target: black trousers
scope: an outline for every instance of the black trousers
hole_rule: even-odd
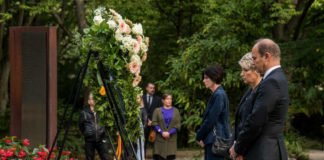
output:
[[[99,155],[101,160],[107,160],[109,159],[108,150],[108,145],[106,141],[92,142],[87,142],[86,140],[85,145],[85,149],[86,159],[89,160],[94,160],[95,158],[95,151],[96,149]]]
[[[160,155],[154,154],[153,156],[153,160],[175,160],[176,158],[176,156],[174,155],[170,155],[165,158],[161,157]]]
[[[145,153],[146,155],[146,150],[149,143],[152,143],[148,141],[149,134],[152,129],[153,131],[153,127],[149,126],[146,126],[144,129],[144,138],[145,138],[144,142],[145,140],[144,145]]]

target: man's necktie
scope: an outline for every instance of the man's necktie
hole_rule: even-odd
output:
[[[148,100],[149,98],[148,102],[150,108],[151,107],[152,101],[152,96],[151,95],[147,96],[149,97]]]

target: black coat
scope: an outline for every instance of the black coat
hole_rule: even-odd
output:
[[[149,107],[149,103],[147,101],[147,94],[145,94],[141,97],[143,98],[144,106],[145,109],[147,114],[147,118],[150,120],[152,120],[152,116],[155,109],[162,106],[163,105],[162,102],[161,98],[155,95],[153,95],[153,99],[151,104]]]
[[[255,94],[255,90],[254,92],[250,87],[244,94],[242,98],[241,99],[236,111],[235,118],[234,138],[234,140],[236,140],[240,131],[242,130],[244,123],[246,120],[249,114],[251,113],[253,105],[252,104],[255,98],[254,99]]]
[[[248,160],[288,160],[287,153],[284,143],[283,131],[287,115],[289,102],[288,87],[288,83],[284,73],[281,68],[277,68],[270,73],[260,84],[256,92],[255,98],[252,103],[253,107],[246,120],[241,130],[238,135],[235,146],[235,151],[239,154],[244,156]]]
[[[98,115],[99,114],[93,114],[95,113],[91,111],[89,106],[87,106],[81,111],[79,119],[79,128],[82,133],[83,134],[86,141],[91,142],[97,142],[103,140],[105,137],[105,129],[104,127],[99,125],[100,119]]]

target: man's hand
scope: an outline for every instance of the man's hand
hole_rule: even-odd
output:
[[[196,141],[199,146],[203,148],[204,148],[204,143],[201,139],[200,141]]]
[[[235,160],[243,160],[243,156],[242,155],[238,155]]]
[[[152,126],[152,121],[148,119],[148,124],[146,125],[151,126]]]
[[[166,139],[168,139],[170,136],[169,132],[165,131],[163,132],[162,133],[162,137]]]
[[[230,154],[230,158],[234,160],[235,160],[235,159],[237,156],[236,151],[235,153],[234,146],[236,144],[233,144],[229,151]]]

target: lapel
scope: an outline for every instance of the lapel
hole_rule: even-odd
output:
[[[157,108],[157,109],[159,112],[160,118],[162,122],[161,121],[161,125],[160,128],[161,126],[163,130],[166,129],[166,125],[163,117],[162,110],[162,106],[161,108]]]
[[[252,90],[250,87],[245,93],[241,99],[237,108],[236,113],[236,118],[238,116],[240,109],[242,106],[241,106],[243,102],[244,102],[246,98],[252,91]]]

